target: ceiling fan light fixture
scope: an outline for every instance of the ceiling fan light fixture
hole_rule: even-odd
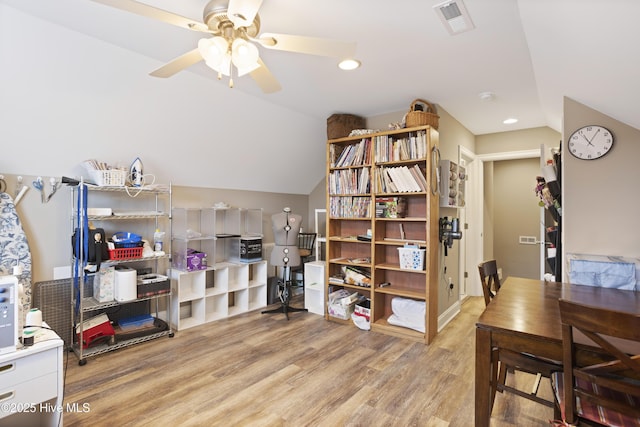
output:
[[[259,53],[257,47],[253,44],[241,38],[237,38],[232,42],[231,55],[233,63],[238,69],[239,73],[241,69],[247,69],[253,67],[252,70],[258,67]]]
[[[259,68],[261,65],[257,62],[255,63],[245,67],[238,67],[237,65],[237,73],[238,77],[240,77],[252,72]]]
[[[219,36],[207,39],[200,39],[198,43],[198,49],[201,55],[209,67],[219,71],[218,68],[222,66],[228,55],[229,46],[227,40]]]
[[[338,67],[343,70],[347,71],[354,70],[360,67],[361,66],[361,62],[355,59],[346,59],[339,62]]]
[[[222,59],[222,60],[217,63],[212,63],[208,61],[204,61],[206,65],[219,73],[218,75],[230,76],[231,72],[231,58],[227,53]],[[220,76],[218,77],[220,80]]]

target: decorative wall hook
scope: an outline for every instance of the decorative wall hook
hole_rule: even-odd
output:
[[[41,203],[46,203],[50,201],[53,196],[61,186],[61,182],[56,179],[57,178],[52,177],[48,180],[51,187],[51,191],[47,196],[45,188],[45,183],[40,175],[37,179],[32,182],[33,187],[39,191],[41,195]]]

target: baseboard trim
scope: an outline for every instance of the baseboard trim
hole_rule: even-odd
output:
[[[461,306],[460,301],[456,301],[455,303],[450,306],[447,310],[438,317],[438,333],[451,321],[459,314],[461,310]]]

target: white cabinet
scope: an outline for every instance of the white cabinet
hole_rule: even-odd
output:
[[[44,329],[36,333],[36,341],[34,345],[9,353],[0,355],[0,401],[2,405],[0,412],[0,427],[8,426],[29,425],[54,426],[62,425],[63,401],[63,341],[52,331]]]
[[[325,261],[313,261],[305,263],[304,267],[305,283],[305,288],[304,292],[305,304],[304,306],[309,312],[321,315],[325,314],[324,288],[325,268]]]
[[[253,246],[262,239],[262,209],[228,208],[174,208],[173,213],[174,232],[172,238],[173,253],[172,258],[171,284],[173,299],[171,318],[176,329],[182,330],[199,325],[265,307],[267,302],[267,262],[258,257],[246,257],[247,253],[243,249],[243,244],[248,240]]]

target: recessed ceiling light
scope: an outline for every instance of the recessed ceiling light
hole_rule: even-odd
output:
[[[338,64],[339,68],[343,70],[353,70],[359,68],[361,64],[360,61],[353,59],[345,59]]]
[[[518,122],[518,119],[514,118],[508,118],[504,120],[503,123],[508,125],[509,124],[513,124]]]
[[[487,91],[488,92],[483,92],[479,93],[479,96],[482,101],[493,101],[495,98],[495,94],[491,92]]]

